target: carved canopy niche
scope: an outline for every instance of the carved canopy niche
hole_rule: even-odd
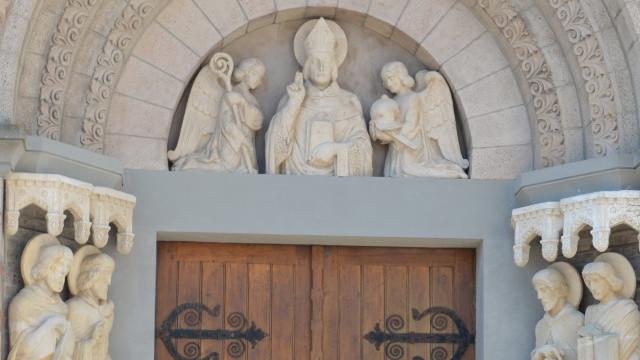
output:
[[[75,240],[82,245],[88,242],[91,232],[93,235],[93,244],[102,249],[107,243],[111,222],[117,227],[117,247],[119,252],[123,254],[129,253],[133,244],[134,235],[132,230],[133,218],[133,211],[136,201],[134,196],[108,188],[94,186],[88,183],[69,178],[61,175],[49,174],[11,173],[5,178],[6,189],[5,212],[5,231],[9,236],[18,233],[20,211],[30,205],[34,205],[46,211],[47,233],[55,237],[62,233],[66,216],[63,212],[68,211],[74,216]]]

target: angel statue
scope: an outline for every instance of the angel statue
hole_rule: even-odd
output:
[[[263,115],[256,99],[251,92],[261,85],[266,72],[266,67],[258,58],[245,59],[235,70],[232,58],[226,53],[217,53],[212,58],[208,66],[201,70],[195,81],[189,97],[177,146],[174,151],[168,151],[168,157],[173,163],[172,170],[205,169],[229,173],[258,173],[255,146],[255,132],[261,128],[263,123]]]
[[[385,95],[372,106],[369,128],[372,139],[389,145],[384,171],[386,177],[424,177],[469,178],[463,169],[469,168],[469,162],[462,157],[458,139],[452,97],[445,79],[437,72],[424,70],[417,73],[415,81],[410,75],[404,64],[396,61],[387,64],[382,68],[381,75],[385,89],[396,95],[392,100]]]

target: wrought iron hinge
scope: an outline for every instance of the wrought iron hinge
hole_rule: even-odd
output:
[[[451,356],[446,346],[434,346],[429,355],[430,360],[460,360],[469,347],[475,340],[475,335],[471,334],[462,320],[453,310],[441,307],[433,307],[421,312],[416,309],[412,309],[413,320],[418,321],[430,315],[431,328],[436,331],[432,333],[400,332],[405,326],[405,319],[398,315],[391,315],[385,319],[385,330],[382,330],[378,322],[373,329],[363,337],[379,350],[384,344],[384,351],[387,358],[391,360],[398,360],[404,358],[405,350],[402,344],[414,344],[423,343],[444,345],[451,344],[455,350]],[[455,326],[457,333],[445,333],[450,326],[450,320]],[[424,360],[424,358],[417,356],[411,360]]]
[[[254,322],[249,323],[244,314],[237,312],[232,313],[227,316],[227,322],[229,329],[197,329],[202,323],[203,314],[213,317],[220,317],[220,305],[211,309],[202,304],[196,303],[185,303],[176,307],[162,323],[157,334],[171,356],[176,360],[220,360],[220,353],[214,352],[203,355],[199,340],[228,340],[226,349],[229,356],[237,359],[246,353],[247,343],[253,348],[268,335],[256,326]],[[186,326],[191,328],[177,328],[177,322],[181,316]],[[177,343],[179,339],[186,340],[182,352],[178,348]]]

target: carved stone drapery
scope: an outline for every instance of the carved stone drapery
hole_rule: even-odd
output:
[[[107,245],[110,223],[114,223],[118,230],[117,237],[117,248],[120,253],[126,254],[130,251],[133,244],[134,235],[132,230],[133,210],[136,200],[134,196],[108,188],[96,187],[90,184],[59,175],[49,174],[11,173],[5,177],[6,190],[5,211],[5,231],[9,236],[17,233],[19,225],[20,210],[30,205],[35,205],[46,211],[47,231],[50,235],[57,236],[61,234],[63,230],[65,217],[64,213],[67,209],[74,217],[75,240],[81,244],[87,243],[92,230],[93,242],[97,247],[101,248]]]
[[[512,212],[512,224],[515,230],[514,261],[519,266],[525,266],[528,262],[529,258],[530,242],[537,237],[541,238],[542,249],[543,257],[548,261],[554,261],[557,257],[560,232],[562,228],[562,216],[559,204],[556,202],[548,202],[516,209]]]
[[[59,140],[64,109],[64,103],[67,83],[70,77],[71,69],[77,48],[95,11],[101,0],[67,0],[64,12],[58,24],[57,29],[52,38],[51,45],[47,58],[47,62],[43,72],[40,100],[39,114],[37,119],[38,135],[57,140]]]
[[[584,81],[584,86],[589,99],[590,111],[590,125],[593,138],[593,155],[602,156],[613,153],[617,150],[619,141],[617,113],[614,98],[614,92],[611,79],[606,71],[607,67],[604,58],[604,53],[597,39],[592,25],[586,15],[582,6],[578,0],[549,0],[551,5],[556,11],[556,15],[561,22],[566,32],[568,39],[573,45],[573,50],[580,67],[580,73]]]
[[[140,3],[131,3],[125,7],[121,16],[116,20],[103,49],[97,60],[86,101],[87,105],[82,127],[81,145],[90,150],[102,153],[104,149],[104,127],[112,94],[127,53],[130,48],[135,36],[144,28],[146,18],[151,14],[155,4],[154,0]]]
[[[579,232],[587,226],[591,227],[592,243],[595,249],[601,252],[608,250],[611,228],[625,224],[640,232],[640,191],[625,190],[599,192],[566,198],[558,202],[550,202],[514,209],[512,213],[512,224],[515,230],[514,260],[517,266],[525,266],[528,262],[529,256],[530,242],[539,235],[542,239],[543,257],[548,261],[555,261],[557,254],[557,245],[561,240],[563,257],[572,258],[577,252],[579,237]]]
[[[514,52],[520,63],[520,67],[527,80],[536,116],[536,128],[538,133],[540,148],[540,162],[543,167],[553,166],[565,163],[565,137],[562,123],[559,103],[550,68],[532,32],[528,30],[527,25],[514,8],[510,1],[504,0],[480,0],[479,5],[489,15],[513,48]]]

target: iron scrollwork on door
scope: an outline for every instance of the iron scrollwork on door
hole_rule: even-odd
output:
[[[379,323],[375,325],[374,329],[363,337],[375,346],[378,351],[383,344],[386,357],[391,360],[398,360],[403,358],[405,354],[404,347],[400,344],[411,344],[426,343],[439,345],[432,348],[429,355],[431,360],[460,360],[468,348],[475,340],[475,335],[471,334],[462,320],[453,310],[441,307],[433,307],[421,312],[416,309],[412,310],[412,319],[418,322],[429,315],[431,327],[436,333],[400,332],[405,327],[405,319],[398,315],[391,315],[385,321],[385,329],[382,330]],[[450,328],[451,320],[458,332],[447,333],[443,332]],[[455,350],[451,356],[445,344],[451,344]],[[424,358],[417,356],[411,360],[424,360]]]
[[[247,342],[253,348],[268,335],[264,331],[256,327],[254,322],[249,323],[244,314],[237,312],[232,313],[227,316],[227,322],[229,329],[199,329],[177,328],[178,318],[182,319],[187,327],[194,328],[202,325],[202,319],[205,314],[214,318],[220,316],[220,305],[211,309],[199,303],[185,303],[176,307],[163,322],[158,331],[158,336],[165,346],[170,355],[176,360],[220,360],[220,353],[214,352],[203,355],[199,340],[228,340],[226,349],[229,356],[233,358],[239,358],[245,354],[247,347]],[[177,340],[186,340],[182,350],[178,349]]]

